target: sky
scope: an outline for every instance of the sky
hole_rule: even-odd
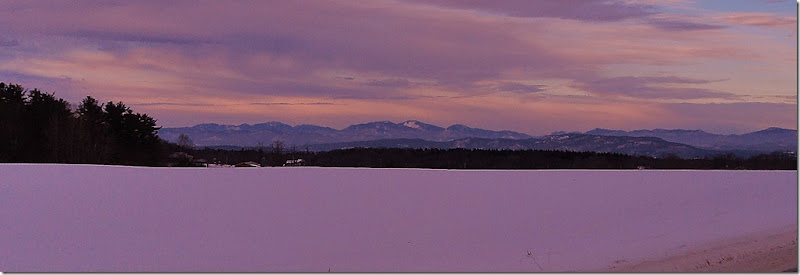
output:
[[[585,131],[595,128],[632,129],[698,129],[724,134],[749,132],[770,127],[797,128],[797,3],[790,0],[569,0],[529,0],[257,1],[34,1],[0,0],[6,12],[0,19],[0,81],[43,90],[75,104],[88,95],[103,101],[122,101],[137,112],[150,114],[164,127],[180,127],[203,123],[239,124],[279,121],[293,125],[312,124],[337,128],[364,122],[417,120],[446,127],[456,123],[493,130],[513,130],[535,135],[561,131]]]

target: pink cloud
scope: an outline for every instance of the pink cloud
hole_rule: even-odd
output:
[[[507,0],[503,1],[483,0],[436,0],[432,1],[418,1],[423,3],[452,8],[486,11],[516,17],[544,17],[568,19],[587,21],[616,21],[634,18],[641,18],[655,13],[655,7],[651,5],[628,3],[624,1],[606,1],[584,0],[557,1],[535,0]]]
[[[590,97],[622,96],[630,100],[679,100],[708,99],[745,100],[734,95],[742,89],[735,86],[712,83],[700,77],[680,78],[674,75],[692,75],[698,63],[731,67],[732,62],[752,62],[784,72],[795,72],[786,53],[792,52],[794,44],[728,28],[734,23],[763,26],[785,26],[786,20],[770,20],[768,15],[689,16],[665,13],[661,7],[629,1],[450,1],[427,2],[407,1],[274,1],[196,2],[192,1],[92,2],[63,2],[11,1],[6,3],[12,13],[0,18],[0,77],[29,81],[19,75],[47,78],[67,77],[81,80],[83,90],[75,90],[74,98],[97,93],[103,98],[149,103],[146,107],[168,117],[160,121],[190,121],[189,110],[210,112],[223,107],[203,105],[225,99],[220,105],[240,107],[217,111],[221,115],[242,119],[250,115],[280,120],[279,114],[261,110],[274,107],[296,115],[304,111],[364,122],[363,117],[405,120],[408,113],[419,113],[425,110],[403,106],[425,100],[442,102],[435,106],[452,112],[429,112],[432,118],[438,116],[475,120],[483,114],[500,124],[496,108],[485,107],[476,98],[489,102],[507,97],[520,101],[536,94],[541,102],[566,107],[543,93],[588,93]],[[768,73],[741,70],[723,78],[757,77]],[[647,70],[613,71],[611,66],[637,64]],[[582,106],[619,103],[594,99]],[[335,105],[302,105],[295,102],[329,102]],[[596,115],[578,112],[569,121]],[[346,104],[358,104],[358,112],[347,112]],[[251,106],[245,102],[292,103]],[[520,108],[530,114],[548,116],[544,113]],[[574,83],[557,87],[553,82]],[[624,108],[635,108],[635,104],[624,103]],[[168,104],[187,102],[180,107]],[[320,120],[310,115],[302,118]],[[780,91],[794,88],[776,87]]]
[[[653,18],[648,20],[648,24],[660,29],[664,30],[675,31],[685,31],[708,30],[713,30],[727,28],[723,25],[711,24],[707,23],[695,22],[687,20],[672,19],[666,18]]]
[[[772,27],[790,29],[795,29],[797,22],[797,17],[788,17],[765,13],[734,13],[732,14],[727,14],[720,17],[724,20],[733,24],[766,27]]]
[[[615,77],[599,79],[577,84],[576,87],[583,89],[602,96],[611,95],[619,95],[652,99],[664,98],[681,99],[724,98],[731,98],[735,96],[729,93],[716,91],[708,89],[685,87],[665,87],[659,85],[668,84],[704,84],[714,82],[707,80],[687,78],[671,76],[663,77],[664,76],[654,77]]]

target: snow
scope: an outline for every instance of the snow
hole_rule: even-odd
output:
[[[404,126],[415,129],[419,129],[421,126],[416,123],[418,122],[414,121],[407,121],[403,123]]]
[[[701,244],[797,224],[797,171],[666,171],[646,170],[612,171],[563,170],[521,171],[329,168],[306,167],[239,169],[119,167],[115,166],[6,164],[0,166],[0,271],[309,271],[313,272],[338,271],[573,271],[602,269],[619,260],[631,261],[681,252]]]

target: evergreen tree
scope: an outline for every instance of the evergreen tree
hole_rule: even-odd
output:
[[[72,111],[70,104],[62,99],[36,89],[27,91],[19,85],[0,83],[0,162],[44,162],[67,163],[94,163],[140,165],[155,165],[163,161],[161,148],[167,145],[157,136],[158,127],[155,119],[145,114],[135,113],[121,102],[110,102],[102,105],[90,95],[81,101],[76,111]]]

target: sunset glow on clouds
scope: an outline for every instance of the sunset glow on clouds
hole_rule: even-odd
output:
[[[47,91],[74,103],[89,94],[103,101],[123,101],[136,111],[153,115],[163,127],[184,126],[207,122],[232,124],[280,121],[291,124],[314,124],[339,128],[352,124],[381,120],[403,121],[413,119],[444,126],[456,123],[491,129],[510,129],[537,135],[559,130],[584,131],[597,127],[622,129],[657,128],[701,129],[719,133],[738,133],[772,127],[797,128],[796,2],[756,0],[690,1],[479,0],[403,1],[347,1],[3,1],[7,13],[0,18],[0,80]]]

